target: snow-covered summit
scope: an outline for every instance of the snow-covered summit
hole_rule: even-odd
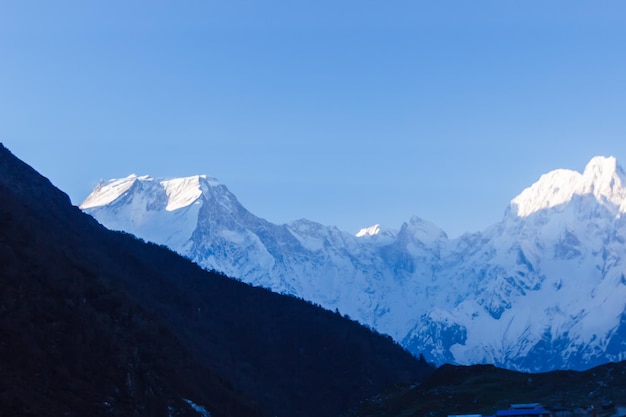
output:
[[[105,206],[112,203],[122,197],[134,186],[140,185],[147,189],[157,186],[162,188],[167,196],[166,211],[173,211],[188,206],[196,201],[208,188],[220,185],[216,179],[203,175],[198,175],[187,177],[166,179],[164,178],[155,178],[148,175],[138,176],[134,173],[124,178],[119,179],[101,180],[93,191],[81,204],[80,208],[84,210]]]
[[[598,156],[591,159],[585,168],[582,174],[576,171],[564,169],[557,169],[541,176],[539,180],[525,190],[512,200],[510,206],[513,213],[519,217],[526,217],[541,210],[558,206],[571,201],[574,196],[593,195],[599,203],[611,203],[619,208],[619,212],[626,212],[626,175],[613,156],[608,157]]]
[[[102,180],[79,207],[96,218],[105,226],[114,230],[123,230],[153,242],[159,242],[179,251],[188,244],[190,235],[197,226],[199,212],[206,200],[222,199],[231,201],[228,190],[215,179],[204,175],[176,178],[157,178],[146,175],[140,176],[133,174],[121,179]]]
[[[379,224],[376,224],[369,227],[363,228],[358,231],[355,236],[357,237],[370,236],[378,235],[381,231],[380,226]]]
[[[377,245],[386,245],[391,243],[397,238],[398,230],[396,229],[386,227],[376,224],[371,226],[360,229],[354,236],[362,241],[371,243]]]

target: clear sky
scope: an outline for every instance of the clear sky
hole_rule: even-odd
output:
[[[53,1],[0,0],[0,141],[80,203],[100,179],[120,178],[132,173],[162,177],[185,176],[204,173],[224,183],[252,213],[278,224],[305,218],[351,232],[376,223],[397,228],[414,214],[431,221],[453,236],[482,229],[500,220],[510,200],[544,173],[557,167],[581,170],[594,155],[613,155],[626,166],[626,1],[541,1],[370,1],[366,0],[266,1],[161,0]]]

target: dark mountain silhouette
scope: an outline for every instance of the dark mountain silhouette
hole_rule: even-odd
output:
[[[262,416],[260,409],[192,357],[171,331],[154,315],[139,307],[115,280],[115,276],[98,262],[104,261],[90,240],[97,237],[97,224],[82,222],[66,197],[28,167],[22,164],[2,148],[0,152],[0,416],[160,416],[173,415],[198,416],[185,399],[208,406],[215,415]]]
[[[188,401],[204,406],[214,416],[334,416],[393,384],[419,381],[433,370],[424,360],[417,360],[385,336],[375,333],[346,318],[303,301],[244,284],[219,274],[208,272],[163,247],[145,243],[128,234],[109,231],[71,204],[68,197],[0,144],[0,388],[0,415],[194,415]]]

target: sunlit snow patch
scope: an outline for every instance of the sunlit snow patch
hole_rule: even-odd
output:
[[[83,202],[80,206],[81,209],[86,209],[106,205],[114,201],[131,188],[137,179],[148,179],[148,176],[138,177],[134,173],[125,178],[109,180],[110,181],[101,181],[93,191]]]
[[[167,211],[173,211],[187,206],[191,204],[195,201],[202,195],[202,191],[200,183],[200,178],[207,178],[204,176],[200,176],[196,175],[191,177],[179,178],[169,180],[165,180],[160,183],[163,187],[168,198],[168,202],[166,208]]]

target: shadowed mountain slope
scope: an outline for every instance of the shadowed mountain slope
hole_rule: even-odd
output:
[[[127,234],[109,231],[71,204],[66,195],[52,186],[49,181],[0,147],[0,263],[2,283],[0,293],[0,323],[3,339],[0,343],[0,404],[13,414],[77,414],[158,415],[149,408],[191,410],[184,398],[203,406],[214,415],[257,415],[259,407],[275,416],[333,416],[394,383],[418,381],[433,370],[424,362],[416,359],[386,337],[380,336],[352,321],[295,298],[281,296],[202,269],[165,248],[143,242]]]

